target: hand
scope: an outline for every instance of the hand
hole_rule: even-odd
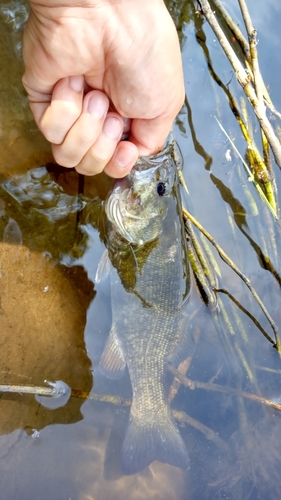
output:
[[[180,49],[175,26],[162,0],[107,0],[85,1],[83,6],[74,0],[62,0],[58,3],[54,0],[35,0],[31,2],[31,13],[24,33],[23,50],[25,65],[23,83],[27,91],[36,123],[47,139],[51,142],[54,156],[58,163],[67,167],[75,167],[77,171],[86,175],[92,175],[104,171],[112,177],[124,177],[140,155],[149,155],[160,150],[183,103],[184,89]],[[125,124],[129,130],[129,141],[120,141]]]

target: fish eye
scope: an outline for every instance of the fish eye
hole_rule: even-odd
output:
[[[163,182],[159,182],[157,186],[157,192],[159,196],[163,196],[165,194],[166,188],[165,183]]]

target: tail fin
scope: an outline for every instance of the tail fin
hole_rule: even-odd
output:
[[[156,414],[154,420],[148,423],[136,418],[131,417],[123,445],[121,460],[122,469],[123,473],[128,475],[136,473],[142,470],[152,462],[156,460],[187,470],[190,466],[189,456],[184,443],[176,426],[170,410],[164,415]]]

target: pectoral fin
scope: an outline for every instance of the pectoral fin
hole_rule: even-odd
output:
[[[95,283],[98,283],[106,279],[109,274],[110,270],[110,260],[109,258],[107,249],[105,249],[99,262],[95,277]]]
[[[117,379],[121,377],[125,368],[126,364],[124,356],[117,336],[116,331],[114,326],[112,326],[111,330],[102,355],[100,363],[100,369],[102,374],[107,377],[113,379]]]

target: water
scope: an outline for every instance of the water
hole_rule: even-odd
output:
[[[241,396],[241,392],[253,393],[267,398],[280,398],[280,358],[261,332],[272,333],[262,313],[239,278],[216,256],[221,272],[219,287],[224,289],[242,305],[231,307],[231,296],[219,294],[230,317],[236,312],[241,322],[229,344],[240,347],[251,371],[247,370],[235,350],[230,350],[223,333],[216,330],[214,318],[205,306],[201,306],[196,292],[191,296],[194,303],[193,327],[199,337],[198,346],[187,375],[194,382],[191,388],[181,386],[172,404],[173,409],[184,412],[195,420],[185,425],[180,414],[179,425],[191,457],[191,469],[187,473],[160,463],[153,463],[150,468],[132,477],[121,476],[119,456],[128,416],[128,407],[123,401],[131,395],[128,377],[113,382],[100,376],[97,366],[110,326],[110,315],[108,282],[94,283],[96,270],[103,251],[104,223],[101,205],[112,182],[104,176],[85,180],[83,194],[78,199],[79,175],[53,166],[49,146],[36,129],[21,88],[20,31],[26,16],[25,4],[18,2],[1,2],[0,59],[0,141],[1,155],[0,178],[0,250],[1,384],[45,386],[45,379],[54,382],[62,379],[74,392],[64,406],[52,410],[41,404],[31,395],[2,393],[0,400],[0,485],[2,500],[75,500],[162,499],[166,500],[271,499],[278,497],[280,488],[280,416],[276,410]],[[246,146],[222,91],[210,76],[206,60],[239,100],[241,92],[211,30],[189,0],[172,6],[180,33],[183,52],[187,100],[177,123],[175,134],[184,156],[184,171],[190,194],[184,201],[191,211],[250,279],[277,324],[280,319],[280,287],[278,281],[279,264],[273,246],[268,244],[272,222],[243,171],[241,165],[215,120],[217,116],[243,156]],[[261,69],[277,109],[281,109],[279,72],[280,60],[279,6],[275,3],[249,0],[248,5],[258,32]],[[242,26],[236,1],[228,2],[231,15]],[[276,275],[264,268],[264,256],[269,256]],[[280,170],[275,168],[277,186],[280,182]],[[214,384],[219,384],[226,392],[218,392]],[[245,186],[250,190],[252,199],[250,204]],[[110,395],[107,403],[101,400],[103,395]],[[277,231],[276,244],[280,249],[280,239]]]

